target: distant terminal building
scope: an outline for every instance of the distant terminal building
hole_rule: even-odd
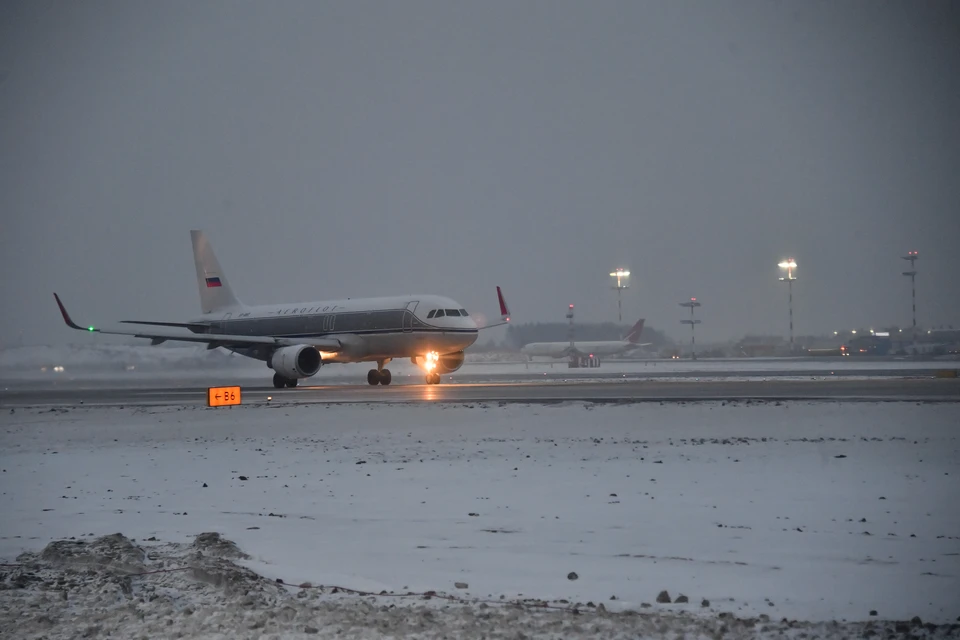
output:
[[[911,330],[894,328],[889,330],[862,332],[844,341],[840,348],[843,355],[853,356],[862,355],[884,356],[891,355],[937,355],[956,354],[960,348],[960,331],[952,329],[934,329],[918,331],[915,344]]]

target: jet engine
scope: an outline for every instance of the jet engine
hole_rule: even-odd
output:
[[[437,363],[436,371],[440,373],[451,373],[457,371],[463,364],[465,357],[464,351],[457,352],[440,356]]]
[[[277,349],[270,357],[269,364],[272,369],[282,376],[289,379],[303,378],[312,376],[318,372],[322,364],[320,353],[315,347],[308,345],[295,345]]]

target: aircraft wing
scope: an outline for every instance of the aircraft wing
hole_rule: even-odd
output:
[[[485,325],[477,328],[480,330],[504,325],[510,323],[510,313],[501,290],[501,286],[497,286],[497,292],[501,315],[501,322]]]
[[[90,332],[97,332],[106,334],[127,335],[140,338],[150,338],[154,345],[167,341],[177,341],[206,343],[210,349],[222,346],[236,347],[266,345],[280,347],[308,343],[324,351],[335,352],[342,350],[342,345],[339,340],[328,338],[307,340],[266,336],[249,336],[222,334],[183,333],[171,330],[179,326],[174,323],[167,323],[159,326],[170,328],[144,331],[133,329],[104,330],[93,326],[83,327],[74,322],[65,308],[58,295],[53,293],[65,322],[70,328]]]

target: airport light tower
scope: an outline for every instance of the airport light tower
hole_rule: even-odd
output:
[[[692,360],[696,360],[695,347],[695,325],[701,323],[701,320],[694,318],[694,308],[701,306],[695,297],[691,297],[689,302],[678,303],[681,307],[690,307],[690,320],[685,319],[680,321],[683,324],[689,324],[691,327],[691,336]]]
[[[618,320],[621,325],[622,323],[622,311],[621,290],[629,288],[628,279],[630,275],[630,271],[622,268],[618,268],[609,274],[612,277],[616,278],[616,284],[612,287],[617,290],[618,296]]]
[[[794,273],[797,267],[796,261],[792,258],[787,258],[778,264],[779,267],[786,270],[786,276],[778,278],[782,282],[786,282],[788,286],[789,310],[790,346],[790,352],[793,353],[794,349],[793,305],[792,288],[792,282],[797,279]]]
[[[902,275],[911,277],[912,299],[912,335],[914,355],[917,353],[917,335],[916,312],[915,278],[917,274],[915,263],[919,256],[917,251],[909,251],[906,256],[901,256],[901,258],[910,262],[911,266],[910,271],[904,271]]]
[[[581,360],[576,351],[574,330],[574,304],[570,303],[565,317],[569,320],[568,334],[569,344],[567,351],[568,361],[568,367],[573,368],[579,367],[581,363]]]

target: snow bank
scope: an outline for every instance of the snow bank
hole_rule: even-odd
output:
[[[0,556],[5,562],[57,540],[122,532],[129,537],[187,544],[202,532],[219,531],[250,557],[234,561],[271,581],[339,585],[367,591],[455,593],[466,599],[606,604],[607,615],[626,610],[669,617],[664,628],[708,636],[716,629],[692,626],[721,615],[810,621],[807,635],[860,636],[865,627],[831,627],[831,621],[909,620],[915,616],[942,625],[960,616],[960,515],[954,502],[960,493],[960,437],[956,404],[882,403],[741,403],[612,406],[390,405],[28,410],[0,414],[0,513]],[[465,615],[476,623],[480,610],[525,632],[555,631],[558,636],[594,635],[584,616],[478,609],[437,614],[437,634],[457,635]],[[371,619],[400,625],[393,612],[372,613],[397,601],[350,600],[316,605],[334,620]],[[688,596],[688,603],[656,603],[660,591]],[[182,584],[169,593],[189,603],[192,591]],[[596,632],[635,634],[638,628],[616,626]],[[876,623],[875,632],[886,636],[888,623]]]
[[[960,624],[924,624],[921,619],[856,623],[777,621],[765,614],[749,618],[668,610],[612,610],[603,603],[485,600],[444,593],[353,593],[336,587],[304,583],[294,586],[279,580],[268,580],[231,560],[246,555],[216,532],[205,532],[190,544],[150,541],[137,544],[119,533],[91,540],[52,541],[40,554],[24,553],[0,575],[0,625],[8,638],[42,638],[109,637],[134,638],[177,637],[228,639],[239,637],[297,638],[396,637],[427,639],[457,637],[515,638],[525,637],[634,639],[638,637],[751,638],[768,635],[789,638],[846,638],[877,634],[884,637],[943,638],[956,637]]]

